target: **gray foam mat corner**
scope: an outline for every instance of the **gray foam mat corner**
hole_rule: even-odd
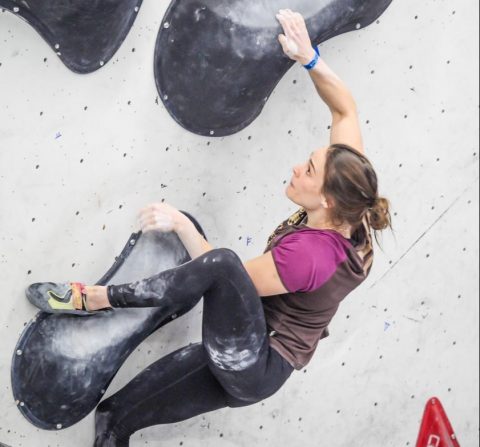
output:
[[[213,137],[231,135],[248,126],[261,112],[274,88],[294,62],[285,56],[277,39],[282,30],[274,15],[287,5],[283,0],[174,0],[170,5],[162,21],[155,48],[154,67],[157,88],[160,97],[173,119],[186,129],[196,134]],[[367,26],[376,20],[387,8],[393,0],[290,0],[288,4],[289,9],[303,13],[312,42],[316,45],[340,34]]]
[[[110,60],[121,45],[131,28],[142,4],[142,0],[51,0],[47,1],[33,0],[26,1],[8,0],[0,0],[0,6],[28,22],[44,39],[67,67],[74,72],[83,74],[92,72],[100,68]]]
[[[56,430],[66,428],[79,421],[93,410],[101,399],[112,379],[129,354],[150,334],[163,325],[187,312],[191,308],[185,307],[179,312],[167,315],[162,309],[154,308],[118,309],[85,317],[80,316],[39,312],[28,324],[21,335],[13,355],[11,374],[13,395],[19,410],[32,424],[43,429]],[[186,262],[191,259],[175,233],[150,232],[145,234],[137,233],[132,235],[114,264],[97,284],[122,284],[148,277]],[[189,215],[201,233],[200,226]]]

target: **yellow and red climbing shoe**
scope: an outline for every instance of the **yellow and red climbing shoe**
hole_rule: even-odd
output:
[[[56,283],[46,282],[44,283],[35,283],[30,285],[26,290],[26,295],[29,301],[35,306],[41,310],[50,313],[68,313],[82,315],[88,315],[94,313],[88,310],[86,303],[86,296],[83,290],[85,285],[77,282],[67,283]]]

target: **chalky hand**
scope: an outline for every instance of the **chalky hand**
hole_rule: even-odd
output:
[[[279,35],[278,39],[282,47],[285,54],[291,59],[299,62],[304,65],[310,62],[316,54],[312,47],[308,31],[303,17],[300,13],[291,11],[290,9],[282,9],[276,16],[283,29],[284,33]]]

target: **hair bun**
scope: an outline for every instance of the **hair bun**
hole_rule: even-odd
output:
[[[370,212],[370,224],[374,230],[382,230],[390,226],[391,226],[391,218],[389,210],[390,206],[388,199],[381,197],[376,197],[373,204],[371,208],[369,208]]]

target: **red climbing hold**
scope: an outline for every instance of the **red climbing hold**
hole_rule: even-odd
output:
[[[441,403],[438,398],[434,397],[427,402],[424,413],[419,435],[417,442],[416,447],[460,447],[459,443],[446,414]]]

